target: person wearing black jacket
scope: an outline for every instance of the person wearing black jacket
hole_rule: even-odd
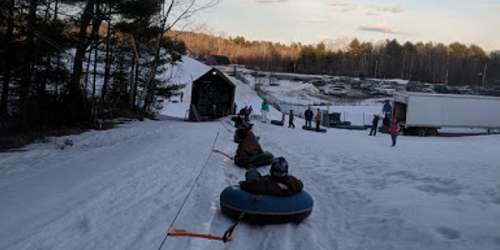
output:
[[[372,121],[372,124],[371,129],[369,135],[370,136],[376,136],[378,125],[380,118],[378,115],[374,115],[374,117]]]
[[[270,175],[262,176],[260,174],[255,168],[250,169],[246,174],[246,179],[247,180],[240,182],[240,188],[245,191],[251,193],[256,194],[278,196],[290,196],[301,192],[303,188],[303,183],[295,177],[288,174],[288,164],[285,158],[280,157],[273,160],[270,171]]]
[[[308,108],[304,113],[304,115],[306,122],[305,126],[308,128],[311,128],[312,126],[313,112],[309,106]]]
[[[289,115],[289,126],[287,127],[291,128],[295,128],[294,121],[294,114],[293,110],[290,110]]]

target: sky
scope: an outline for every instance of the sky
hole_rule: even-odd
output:
[[[488,51],[495,50],[500,50],[500,0],[409,0],[405,1],[385,0],[227,0],[222,0],[218,5],[195,15],[191,26],[202,31],[208,31],[233,37],[239,35],[251,40],[262,40],[286,43],[297,42],[308,43],[317,43],[324,40],[336,41],[340,43],[355,38],[365,41],[375,42],[395,38],[400,42],[408,41],[439,42],[447,44],[457,41],[462,43],[479,45]]]

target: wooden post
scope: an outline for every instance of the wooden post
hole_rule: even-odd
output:
[[[193,104],[191,104],[190,109],[191,109],[190,111],[196,120],[196,121],[200,122],[201,120],[200,116],[196,108]]]

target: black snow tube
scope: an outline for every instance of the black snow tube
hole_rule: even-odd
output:
[[[365,130],[369,129],[365,126],[349,125],[340,125],[333,127],[339,129],[354,130]]]
[[[283,197],[284,196],[255,195],[242,190],[237,185],[228,187],[220,194],[220,200],[221,212],[227,216],[237,220],[240,216],[240,214],[244,212],[243,220],[251,224],[266,224],[299,223],[309,216],[312,212],[314,203],[312,198],[305,190],[295,195]]]
[[[244,157],[240,157],[236,156],[234,160],[234,161],[237,166],[245,168],[258,167],[266,166],[271,164],[274,158],[273,154],[269,152],[265,151],[260,154],[254,155],[255,156]]]
[[[280,126],[284,126],[284,122],[276,120],[271,120],[271,124],[273,125]]]
[[[318,130],[314,127],[309,127],[303,126],[302,129],[304,130],[316,132],[322,133],[326,133],[328,131],[325,129],[321,128]]]

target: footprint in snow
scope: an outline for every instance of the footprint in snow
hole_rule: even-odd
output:
[[[500,205],[500,197],[495,197],[497,198],[493,198],[492,201],[494,204]]]
[[[461,237],[461,233],[458,231],[457,230],[446,227],[436,227],[436,229],[435,230],[443,237],[450,240],[455,240]]]
[[[454,229],[447,227],[436,227],[436,232],[437,232],[443,237],[449,240],[455,240],[459,238],[460,238],[461,235],[460,232]]]
[[[83,215],[77,222],[77,226],[81,231],[85,233],[89,233],[91,230],[91,222],[87,215]]]
[[[452,184],[444,185],[437,183],[434,184],[424,185],[417,186],[416,188],[421,191],[425,192],[432,195],[439,194],[454,196],[460,194],[463,188],[463,187],[457,184]]]

